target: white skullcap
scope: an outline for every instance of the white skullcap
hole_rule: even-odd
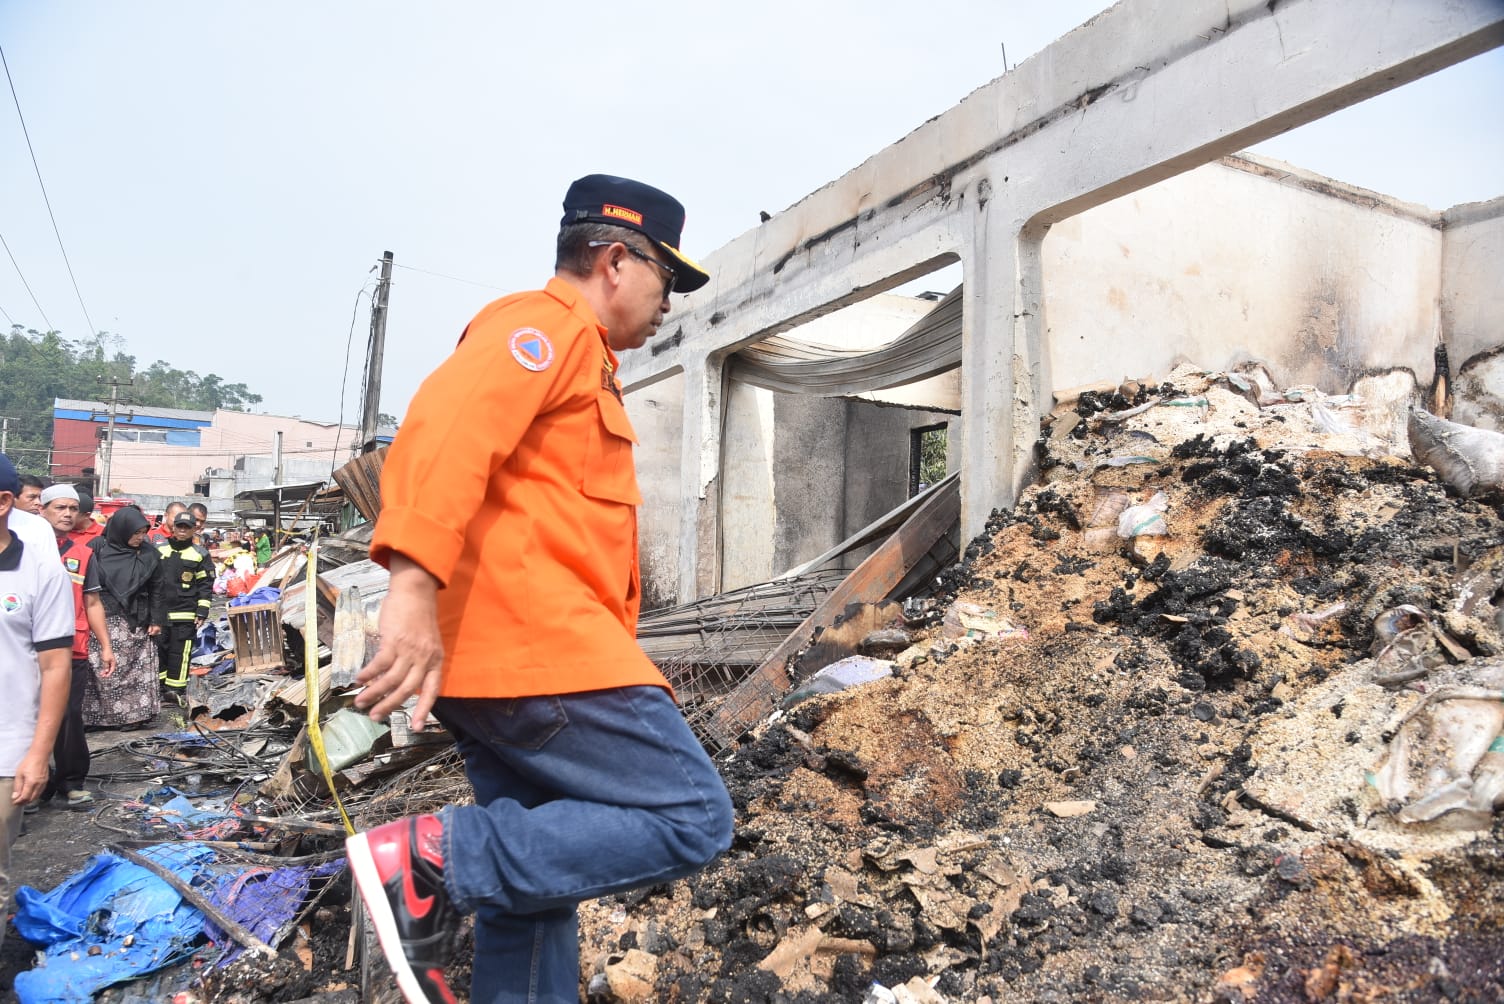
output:
[[[41,504],[44,506],[53,501],[61,498],[79,502],[79,497],[76,490],[72,485],[60,483],[44,489],[41,495]]]

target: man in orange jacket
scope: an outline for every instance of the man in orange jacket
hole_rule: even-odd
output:
[[[476,912],[471,1001],[578,1001],[580,980],[576,909],[580,901],[691,874],[729,846],[733,813],[722,780],[679,713],[664,677],[635,643],[639,587],[633,429],[622,405],[615,352],[639,348],[656,333],[670,307],[670,293],[701,288],[710,276],[679,251],[684,208],[663,191],[628,179],[594,174],[573,183],[565,197],[554,276],[544,289],[505,297],[485,307],[468,326],[455,352],[419,387],[381,474],[383,505],[370,554],[392,572],[380,619],[381,651],[361,672],[358,704],[380,720],[416,693],[411,726],[421,729],[431,711],[454,736],[474,788],[477,804],[394,821],[347,841],[353,874],[408,1002],[451,1001],[443,972],[457,911]]]

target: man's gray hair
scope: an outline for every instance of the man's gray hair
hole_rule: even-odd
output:
[[[645,252],[644,244],[648,241],[639,231],[609,224],[587,222],[567,225],[560,229],[557,240],[555,269],[582,277],[589,275],[599,248],[590,247],[591,242],[604,241],[612,243],[621,242]]]

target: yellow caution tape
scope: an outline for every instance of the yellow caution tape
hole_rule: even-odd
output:
[[[305,619],[304,623],[307,729],[310,743],[340,815],[347,834],[354,834],[355,830],[336,789],[320,726],[318,661],[316,556],[318,543],[317,536],[307,552],[307,577],[305,587]]]

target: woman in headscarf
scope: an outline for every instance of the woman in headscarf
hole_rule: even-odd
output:
[[[86,726],[111,728],[140,727],[155,718],[159,710],[159,655],[155,638],[165,620],[165,606],[159,597],[160,557],[146,542],[149,524],[140,509],[125,506],[111,517],[94,547],[96,552],[88,567],[85,590],[98,586],[106,615],[106,627],[116,659],[113,671],[102,667],[91,645],[91,660],[94,670],[84,694],[84,717]]]

